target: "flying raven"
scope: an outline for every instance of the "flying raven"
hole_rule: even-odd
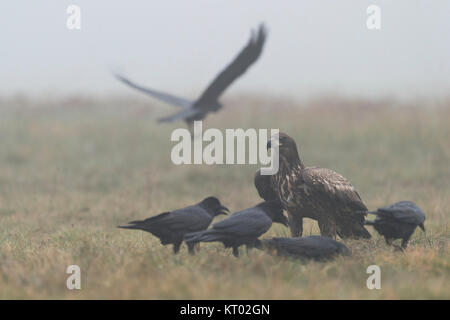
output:
[[[275,196],[281,201],[284,208],[288,213],[292,237],[298,237],[302,235],[304,217],[313,219],[318,221],[322,236],[334,237],[338,235],[342,238],[371,238],[370,234],[364,227],[364,219],[367,209],[356,190],[346,178],[330,169],[313,167],[306,167],[300,159],[295,141],[286,134],[280,132],[278,140],[273,138],[268,141],[267,148],[272,148],[272,141],[279,144],[279,169],[276,174],[269,176],[262,176],[257,172],[254,182],[260,196],[267,200]]]
[[[172,122],[178,120],[185,120],[192,132],[193,121],[203,119],[208,112],[217,112],[222,106],[218,99],[231,83],[244,73],[260,56],[266,39],[266,29],[262,23],[255,35],[252,30],[250,39],[247,44],[237,56],[210,84],[197,100],[193,101],[173,96],[173,95],[152,89],[143,87],[133,82],[119,74],[114,74],[117,79],[131,87],[174,106],[181,107],[183,110],[170,116],[159,119],[160,122]]]
[[[304,260],[308,260],[310,259],[320,261],[331,259],[338,255],[342,255],[346,256],[350,255],[350,250],[345,245],[327,237],[317,236],[307,236],[309,237],[287,238],[275,238],[259,240],[256,248],[264,249],[270,252],[274,252],[280,256],[285,256],[297,258]]]
[[[418,225],[425,233],[424,220],[425,222],[425,214],[417,205],[409,201],[401,201],[387,207],[379,208],[377,211],[367,212],[376,215],[375,221],[366,221],[365,224],[373,226],[377,232],[384,236],[385,240],[388,245],[392,245],[396,248],[400,250],[406,249],[409,240]],[[396,239],[402,239],[401,247],[397,246],[392,243]]]
[[[143,230],[152,234],[160,239],[162,245],[173,244],[173,250],[176,255],[179,251],[180,247],[183,240],[183,236],[187,233],[204,230],[208,227],[215,216],[222,214],[226,214],[227,208],[223,206],[217,198],[213,197],[208,197],[196,205],[192,205],[181,209],[162,213],[153,217],[143,220],[129,222],[129,225],[123,226],[118,226],[118,228]],[[189,253],[194,254],[194,246],[187,243]]]
[[[235,213],[223,220],[213,225],[210,229],[186,235],[185,240],[188,245],[200,242],[222,242],[226,248],[232,247],[234,256],[239,257],[238,247],[245,244],[247,248],[254,248],[257,238],[269,230],[273,222],[277,222],[288,226],[287,218],[283,214],[283,210],[278,200],[274,201],[262,202],[254,207],[245,209]]]

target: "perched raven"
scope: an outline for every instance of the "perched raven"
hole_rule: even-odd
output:
[[[254,183],[258,193],[260,197],[266,201],[274,200],[278,199],[278,196],[276,192],[273,188],[271,184],[271,176],[269,175],[261,175],[260,173],[260,169],[258,169],[255,174],[254,179]]]
[[[149,232],[160,239],[162,245],[173,244],[173,250],[175,254],[178,253],[185,234],[188,233],[204,230],[208,227],[215,216],[222,214],[226,214],[227,208],[223,206],[217,198],[213,197],[208,197],[196,205],[192,205],[187,207],[169,212],[162,213],[156,216],[140,221],[135,221],[129,222],[129,225],[123,226],[118,226],[118,228],[143,230]],[[191,244],[187,244],[189,253],[194,254],[194,246]]]
[[[288,212],[290,229],[293,237],[298,237],[302,235],[304,217],[313,219],[318,221],[322,236],[334,237],[338,235],[342,238],[371,238],[370,234],[364,227],[364,219],[367,209],[356,190],[348,180],[341,175],[329,169],[313,167],[306,167],[300,159],[295,141],[286,134],[280,132],[278,140],[273,138],[267,143],[267,148],[272,148],[272,140],[279,145],[279,169],[276,174],[269,176],[261,176],[257,171],[254,182],[260,196],[266,200],[275,197],[280,200],[284,208]]]
[[[255,246],[257,238],[269,230],[273,222],[277,222],[288,226],[287,219],[283,214],[283,210],[278,200],[274,201],[262,202],[254,207],[245,209],[237,212],[225,219],[213,225],[210,229],[186,235],[185,240],[188,245],[200,242],[222,242],[225,248],[232,247],[234,256],[239,257],[238,247],[245,244],[249,249]]]
[[[350,255],[350,250],[345,245],[327,237],[317,236],[307,236],[309,237],[287,238],[277,238],[258,240],[257,248],[268,250],[269,252],[273,251],[280,256],[290,256],[296,258],[307,260],[311,259],[319,261],[328,260],[338,255]]]
[[[377,211],[367,212],[376,215],[375,221],[366,221],[365,224],[373,226],[378,233],[385,237],[385,240],[388,245],[392,245],[396,248],[400,250],[406,249],[409,240],[418,225],[425,233],[424,220],[425,222],[425,214],[417,205],[409,201],[401,201],[387,207],[379,208]],[[401,247],[397,246],[392,243],[396,239],[402,239]]]
[[[175,96],[138,85],[119,74],[115,74],[116,78],[129,86],[165,102],[182,108],[183,110],[171,116],[159,119],[160,122],[172,122],[178,120],[185,120],[192,132],[193,121],[203,119],[208,112],[216,112],[223,106],[218,100],[227,87],[240,76],[245,73],[249,66],[253,64],[260,56],[266,39],[266,30],[263,24],[260,24],[256,37],[252,30],[250,39],[248,43],[239,54],[214,80],[206,89],[197,100],[193,101],[181,98]]]

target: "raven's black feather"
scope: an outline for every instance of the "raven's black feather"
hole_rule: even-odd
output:
[[[213,197],[208,197],[199,203],[191,206],[169,212],[162,213],[156,216],[143,220],[132,221],[127,225],[117,227],[127,229],[136,229],[148,232],[159,238],[163,245],[174,244],[174,253],[177,253],[183,240],[184,235],[188,233],[204,230],[208,227],[214,217],[220,214],[226,214],[227,208],[223,206],[217,198]],[[191,254],[193,248],[189,246]]]
[[[245,245],[250,248],[254,247],[258,237],[267,232],[273,222],[278,222],[287,225],[287,220],[283,213],[280,203],[277,201],[270,201],[261,203],[254,207],[242,210],[235,213],[223,220],[215,224],[209,229],[204,231],[188,234],[185,237],[186,243],[211,242],[222,242],[224,246],[233,248],[233,254],[238,257],[238,246]]]
[[[400,249],[405,249],[411,236],[418,225],[425,232],[424,222],[425,220],[425,214],[417,205],[409,201],[401,201],[387,207],[382,207],[375,211],[367,212],[376,215],[375,221],[366,221],[365,224],[372,225],[377,232],[384,236],[387,244],[391,245],[394,240],[398,239],[402,239],[402,247],[396,247]]]

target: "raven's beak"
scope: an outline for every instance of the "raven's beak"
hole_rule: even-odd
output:
[[[221,205],[220,207],[219,214],[222,214],[227,215],[227,212],[229,212],[229,209],[226,207]]]
[[[426,231],[423,223],[419,224],[419,227],[425,232]]]
[[[268,140],[266,148],[269,149],[271,148],[271,140]]]

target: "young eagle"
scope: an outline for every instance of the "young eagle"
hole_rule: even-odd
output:
[[[303,218],[310,218],[318,221],[319,228],[323,236],[334,237],[338,235],[342,238],[371,238],[370,234],[364,227],[364,219],[367,209],[357,192],[348,180],[341,175],[329,169],[313,167],[305,167],[299,156],[295,141],[286,134],[280,132],[278,141],[279,147],[279,171],[273,175],[260,175],[259,169],[256,173],[254,182],[260,196],[267,201],[276,198],[282,202],[284,209],[288,212],[290,229],[293,237],[298,237],[302,235],[303,227]],[[267,145],[268,149],[276,142],[273,138]]]

